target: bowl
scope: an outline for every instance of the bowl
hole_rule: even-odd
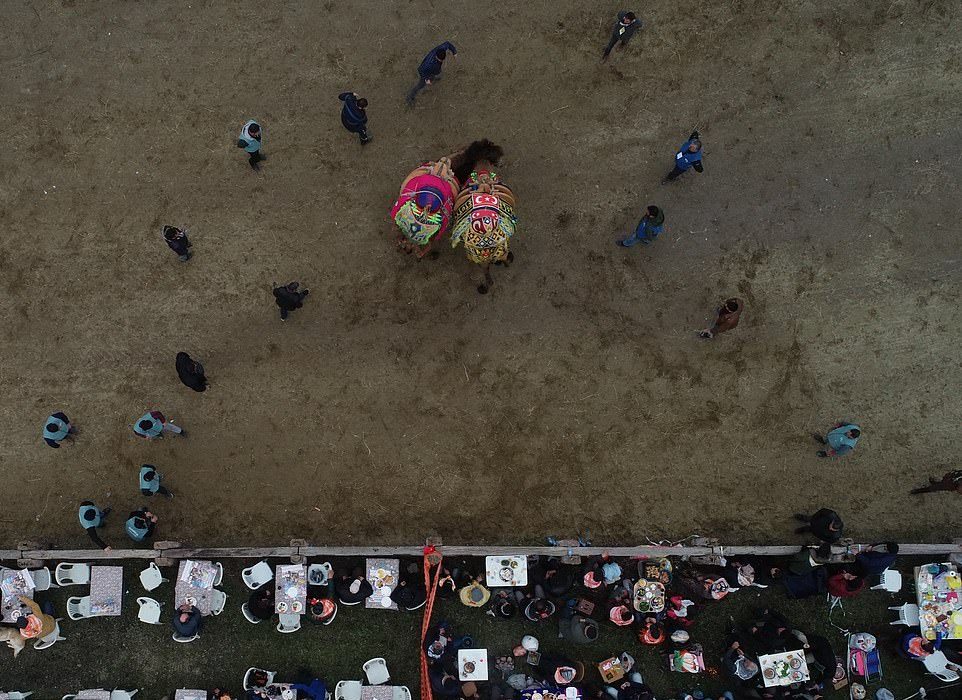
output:
[[[469,674],[474,672],[476,667],[474,662],[467,661],[463,665],[463,669],[464,673]]]

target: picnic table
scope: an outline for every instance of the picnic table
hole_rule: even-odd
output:
[[[175,693],[174,700],[207,700],[207,690],[185,689],[178,689]]]
[[[97,689],[93,690],[85,690],[79,691],[76,695],[76,700],[110,700],[110,691],[102,689]]]
[[[35,588],[34,582],[27,569],[19,570],[0,568],[0,595],[2,595],[2,622],[13,623],[21,614],[24,607],[19,599],[20,594],[31,598]]]
[[[397,606],[390,597],[394,589],[399,584],[399,559],[368,558],[366,562],[366,577],[373,587],[373,593],[365,601],[365,608],[379,608],[397,610]]]
[[[215,564],[210,561],[201,561],[185,560],[180,562],[175,588],[175,609],[184,604],[193,605],[205,616],[211,614],[211,595],[218,570]]]
[[[804,653],[800,651],[792,651],[788,652],[758,656],[759,667],[765,687],[785,686],[809,680],[809,672]]]
[[[121,609],[123,593],[123,568],[118,566],[92,566],[90,572],[90,606],[91,614],[95,616],[121,616]]]
[[[361,700],[394,700],[394,686],[381,685],[375,686],[370,686],[366,685],[361,687]]]
[[[488,680],[488,654],[487,649],[470,648],[470,649],[458,649],[458,664],[459,680],[464,681],[484,681]],[[465,665],[470,663],[474,667],[468,666]]]
[[[275,570],[275,611],[280,614],[303,614],[306,607],[307,583],[306,566],[296,564],[294,565],[278,565]]]
[[[942,564],[926,564],[915,569],[921,635],[927,639],[935,640],[940,631],[944,639],[962,639],[962,582],[957,567],[949,562]]]
[[[486,584],[490,587],[504,586],[517,587],[526,586],[528,582],[527,569],[527,558],[523,556],[486,556],[485,561]]]

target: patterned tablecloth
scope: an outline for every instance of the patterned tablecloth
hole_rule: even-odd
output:
[[[93,616],[121,616],[121,611],[123,591],[123,568],[116,566],[92,566],[90,572],[90,608]]]
[[[364,685],[361,690],[361,700],[393,700],[394,696],[394,687],[385,685],[373,686]]]
[[[207,700],[207,690],[185,689],[178,689],[175,693],[174,700]]]
[[[399,581],[399,559],[392,559],[371,558],[366,560],[366,576],[375,591],[365,600],[365,608],[399,609],[390,596]]]
[[[765,687],[785,686],[804,681],[809,679],[809,672],[804,653],[800,651],[793,651],[784,653],[758,656],[759,666]]]
[[[110,700],[110,691],[101,689],[97,689],[95,690],[83,690],[76,694],[76,700]]]
[[[180,562],[175,588],[175,597],[174,604],[176,608],[186,603],[196,606],[202,615],[211,615],[211,593],[218,570],[215,564],[209,561],[199,561],[185,560]]]
[[[505,586],[522,587],[528,584],[527,565],[527,558],[523,556],[486,556],[485,561],[486,583],[489,587]]]
[[[3,622],[12,622],[26,609],[19,600],[20,595],[32,597],[35,586],[32,578],[27,570],[14,570],[0,567],[0,590],[2,617]]]
[[[306,609],[307,580],[305,565],[277,565],[275,572],[275,609],[276,613],[297,614],[303,614]]]

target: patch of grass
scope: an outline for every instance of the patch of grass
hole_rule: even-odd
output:
[[[278,671],[281,679],[312,673],[332,684],[343,679],[361,679],[363,661],[383,655],[391,672],[392,682],[419,691],[419,637],[422,611],[407,613],[341,606],[334,624],[325,627],[306,622],[299,632],[282,636],[269,621],[252,626],[239,612],[249,593],[240,580],[240,569],[250,563],[225,562],[224,589],[230,597],[223,615],[206,618],[201,638],[192,644],[173,643],[168,621],[173,611],[173,582],[166,583],[152,593],[144,593],[137,578],[144,562],[126,565],[123,615],[60,623],[66,640],[41,653],[28,646],[16,661],[7,652],[0,656],[0,688],[35,692],[37,699],[54,698],[86,688],[138,688],[144,698],[162,698],[180,687],[207,688],[219,685],[238,691],[245,670],[252,665]],[[600,660],[627,651],[637,659],[642,674],[661,699],[696,687],[716,696],[729,687],[720,668],[724,631],[730,615],[739,621],[752,619],[754,609],[774,607],[801,629],[827,637],[841,656],[846,639],[828,623],[828,607],[823,596],[799,601],[786,599],[779,589],[743,589],[718,602],[700,606],[691,635],[703,645],[709,672],[697,676],[669,673],[658,651],[637,642],[634,631],[603,624],[600,639],[590,646],[571,646],[559,638],[555,619],[539,624],[498,620],[477,609],[464,608],[457,600],[436,602],[433,620],[448,620],[458,634],[467,634],[492,654],[509,653],[525,633],[537,635],[543,651],[562,654],[586,663],[590,683],[601,685],[593,666]],[[893,650],[905,628],[888,625],[894,615],[885,608],[913,599],[906,589],[899,595],[871,590],[844,604],[844,615],[836,611],[836,624],[877,635],[882,654],[884,685],[903,698],[923,684],[932,687],[941,684],[925,674],[921,665],[898,658]],[[136,621],[136,598],[144,594],[164,603],[163,625],[153,626]],[[67,596],[88,594],[85,586],[75,586],[37,594],[38,600],[52,600],[63,617]],[[911,564],[902,565],[904,580],[911,581]],[[177,569],[167,569],[164,576],[173,580]],[[847,689],[827,696],[846,697]],[[528,667],[521,660],[515,666],[520,671]]]

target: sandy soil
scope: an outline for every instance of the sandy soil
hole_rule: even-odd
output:
[[[160,537],[204,544],[284,542],[294,535],[325,543],[418,541],[433,530],[452,542],[513,542],[590,527],[597,543],[710,533],[730,541],[792,541],[790,513],[829,504],[844,514],[852,536],[945,539],[962,527],[959,496],[909,497],[909,489],[957,461],[961,446],[960,256],[960,5],[950,1],[655,2],[638,9],[646,29],[605,65],[598,62],[616,3],[550,2],[330,2],[287,6],[199,1],[168,5],[65,2],[5,6],[6,42],[0,53],[5,163],[0,177],[2,358],[0,366],[0,537],[82,545],[76,502],[87,497],[122,511],[140,504],[135,471],[146,460],[160,467],[178,498],[159,504]],[[402,178],[417,163],[484,135],[504,146],[503,174],[520,199],[516,260],[486,298],[475,293],[473,271],[460,250],[420,263],[393,250],[386,214]],[[809,434],[844,416],[859,421],[865,434],[855,454],[841,462],[818,461]],[[457,44],[459,55],[409,112],[402,103],[424,51],[445,38]],[[363,149],[339,126],[337,93],[348,88],[369,97],[373,143]],[[655,246],[624,251],[613,245],[649,202],[665,208],[668,229]],[[660,188],[675,149],[695,126],[704,134],[706,172]],[[739,329],[709,344],[695,339],[717,302],[735,293],[748,303]],[[160,408],[190,430],[189,438],[146,444],[129,427],[146,408]],[[234,144],[240,125],[252,116],[266,125],[264,172],[255,176]],[[282,325],[272,304],[270,283],[298,279],[313,291],[305,307]],[[75,445],[54,451],[40,441],[42,419],[59,408],[83,430]],[[200,396],[178,384],[172,363],[180,349],[204,361],[214,386]],[[196,257],[181,265],[160,240],[162,222],[189,226]],[[104,532],[120,545],[120,516]]]

